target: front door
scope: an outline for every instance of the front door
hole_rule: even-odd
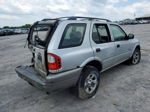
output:
[[[115,46],[116,47],[115,51],[115,55],[116,59],[115,58],[116,63],[119,63],[129,58],[130,54],[130,43],[128,39],[127,40],[127,35],[126,34],[121,27],[117,25],[111,24],[110,27],[114,40]]]

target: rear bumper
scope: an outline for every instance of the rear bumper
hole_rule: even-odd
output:
[[[23,79],[31,84],[36,87],[47,91],[53,91],[55,90],[68,88],[75,85],[78,80],[79,77],[81,72],[81,68],[79,68],[72,70],[56,74],[49,74],[48,76],[44,77],[40,76],[35,70],[34,67],[24,66],[20,66],[15,69],[19,77]]]

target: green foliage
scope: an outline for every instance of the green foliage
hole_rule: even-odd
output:
[[[5,26],[2,28],[11,28],[9,26]]]
[[[22,26],[20,27],[22,28],[30,28],[31,26],[31,24],[26,24]]]

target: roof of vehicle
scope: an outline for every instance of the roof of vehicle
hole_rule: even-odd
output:
[[[51,19],[51,18],[44,19],[40,21],[38,21],[38,24],[52,24],[58,21],[62,21],[71,20],[78,20],[82,21],[86,20],[93,21],[91,20],[99,21],[112,22],[110,20],[102,18],[88,17],[74,16],[68,16],[70,17],[65,17],[55,18]]]

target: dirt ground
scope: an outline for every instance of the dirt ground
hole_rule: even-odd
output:
[[[78,99],[74,96],[70,94],[68,90],[58,91],[60,92],[54,92],[48,95],[44,92],[37,89],[31,86],[26,82],[18,77],[14,69],[17,66],[30,63],[30,58],[31,56],[29,50],[26,48],[24,48],[25,40],[27,35],[19,35],[0,37],[0,112],[150,112],[150,25],[134,25],[122,26],[128,32],[134,33],[136,38],[140,39],[142,51],[142,56],[141,63],[137,65],[133,66],[129,66],[124,64],[121,64],[103,73],[102,73],[100,86],[96,96],[88,100],[83,101]]]

